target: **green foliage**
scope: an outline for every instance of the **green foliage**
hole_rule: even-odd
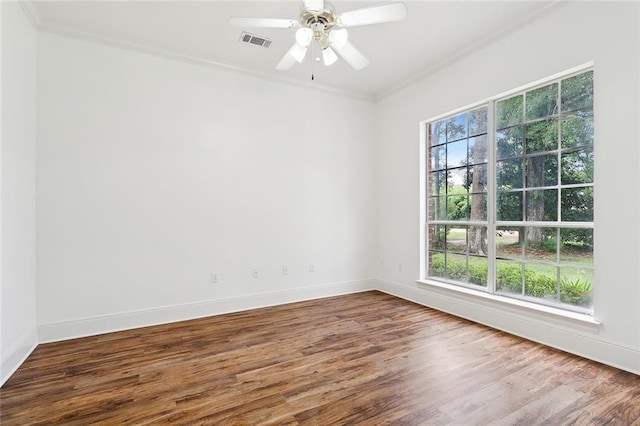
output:
[[[565,303],[582,306],[589,306],[591,303],[592,291],[592,287],[591,283],[579,278],[572,279],[562,279],[560,287],[560,300]]]
[[[594,182],[593,135],[593,73],[589,71],[564,79],[560,84],[552,83],[500,101],[496,102],[496,170],[497,196],[496,215],[499,221],[557,221],[560,213],[562,222],[589,222],[593,220],[593,189],[590,185]],[[589,233],[576,228],[567,238],[579,244],[592,246],[592,239]],[[585,185],[581,187],[554,189],[558,185]],[[502,192],[531,188],[546,188],[533,191],[526,191]],[[561,153],[559,165],[557,154],[559,148],[566,149]],[[561,114],[559,115],[558,95],[560,90]],[[558,168],[560,172],[561,182],[558,182]]]
[[[589,71],[566,79],[562,81],[561,98],[562,111],[568,111],[593,106],[593,101],[594,90],[593,85],[593,71]]]
[[[525,271],[525,294],[533,297],[556,296],[556,277],[537,272],[527,269]]]
[[[451,279],[465,282],[466,278],[467,268],[464,262],[452,260],[450,257],[446,263],[446,276]]]
[[[496,106],[497,122],[497,129],[500,129],[521,123],[523,119],[523,95],[516,95],[516,96],[497,102]]]
[[[554,237],[550,237],[552,238],[547,238],[542,241],[542,247],[545,251],[550,252],[556,252],[557,248],[557,239]]]
[[[515,265],[503,265],[499,264],[497,268],[496,275],[496,282],[498,289],[507,289],[513,292],[521,292],[522,283],[522,272],[520,267]]]
[[[481,263],[469,263],[469,282],[478,285],[487,287],[487,265],[485,261]]]
[[[469,283],[486,286],[487,281],[487,266],[485,262],[469,262],[468,269],[465,262],[456,259],[448,258],[445,271],[444,253],[431,256],[430,271],[431,276],[445,277],[455,280],[466,282],[467,278]],[[524,272],[524,294],[531,297],[556,299],[557,295],[556,277],[527,268]],[[560,302],[580,306],[590,306],[592,293],[592,287],[591,283],[581,278],[560,280]],[[506,290],[518,294],[522,294],[522,267],[516,264],[498,264],[496,272],[496,284],[498,290]]]
[[[530,91],[526,93],[526,116],[527,120],[533,120],[550,116],[556,113],[558,108],[557,104],[558,84],[554,83]]]

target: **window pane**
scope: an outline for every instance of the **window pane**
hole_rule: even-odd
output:
[[[578,265],[592,267],[593,265],[593,229],[566,228],[560,230],[561,241],[559,254],[561,263],[564,264]]]
[[[487,133],[487,106],[479,109],[475,110],[469,112],[468,116],[469,120],[469,136],[472,136],[480,134]]]
[[[519,192],[498,192],[497,209],[497,220],[508,221],[523,221],[523,193],[519,191]]]
[[[446,121],[442,120],[431,124],[430,127],[430,145],[438,145],[446,143]]]
[[[470,226],[468,236],[468,250],[469,254],[485,256],[488,252],[487,239],[487,226]]]
[[[474,164],[483,163],[487,162],[487,135],[477,136],[478,137],[469,138],[468,143],[469,149],[468,147],[469,164]]]
[[[443,195],[439,197],[434,197],[430,198],[429,213],[430,219],[445,220],[447,219],[446,210],[446,205],[447,199]]]
[[[430,169],[431,171],[443,169],[446,167],[445,160],[445,153],[446,151],[445,146],[447,145],[441,145],[443,146],[430,147],[428,154]]]
[[[522,259],[522,245],[521,236],[524,228],[516,227],[496,227],[496,254],[498,258],[517,259]]]
[[[593,150],[589,148],[571,152],[563,153],[561,157],[561,161],[562,165],[561,170],[561,182],[563,185],[572,184],[593,183],[593,170],[594,166],[593,159]]]
[[[465,193],[467,190],[467,175],[468,171],[467,167],[462,167],[460,168],[451,169],[447,171],[448,175],[448,180],[449,194]]]
[[[470,194],[469,198],[470,206],[470,220],[475,221],[482,221],[487,220],[487,198],[485,194]]]
[[[467,113],[463,113],[458,115],[447,120],[447,141],[450,142],[465,138],[467,137]]]
[[[535,297],[557,300],[557,267],[544,265],[532,264],[525,264],[525,295]]]
[[[460,141],[447,144],[447,168],[459,167],[467,164],[467,143],[466,139]]]
[[[538,190],[528,191],[526,194],[526,221],[557,221],[558,217],[557,198],[557,190],[553,189],[554,190]]]
[[[523,294],[522,285],[523,279],[522,268],[522,264],[518,262],[507,261],[503,260],[498,260],[496,266],[496,290],[500,292],[519,294]]]
[[[447,175],[445,171],[436,171],[438,172],[429,173],[429,195],[432,196],[444,195],[446,193],[447,185],[447,178],[446,180]]]
[[[593,222],[593,187],[581,187],[579,188],[572,188],[562,189],[561,196],[561,213],[562,221],[569,222]]]
[[[467,226],[446,226],[446,251],[450,252],[463,253],[467,252]]]
[[[546,120],[528,124],[525,131],[525,137],[526,153],[529,154],[539,152],[549,151],[558,149],[558,142],[557,119]]]
[[[471,192],[486,192],[487,186],[487,164],[474,165],[476,166],[469,167],[467,177],[467,184]]]
[[[523,154],[524,138],[524,126],[515,126],[496,132],[497,159],[519,156]]]
[[[519,95],[500,101],[496,102],[496,128],[501,129],[515,125],[523,122],[523,95]]]
[[[484,287],[487,287],[488,262],[486,257],[470,256],[468,259],[468,270],[469,278],[468,276],[469,283],[477,285]]]
[[[577,111],[571,114],[563,116],[561,123],[561,144],[562,148],[569,148],[579,146],[588,146],[593,144],[594,125],[593,118],[593,111],[590,109],[586,110]]]
[[[428,234],[429,248],[431,251],[438,250],[444,250],[446,241],[446,227],[443,225],[428,225]]]
[[[589,71],[579,75],[566,79],[561,82],[562,87],[561,92],[561,99],[562,111],[569,111],[586,107],[589,107],[593,105],[593,71]]]
[[[503,190],[522,188],[523,186],[523,182],[522,159],[515,159],[513,160],[506,160],[497,162],[497,188]]]
[[[560,302],[578,306],[588,307],[592,307],[592,293],[593,271],[588,269],[564,268],[560,268]]]
[[[447,253],[446,260],[445,271],[446,277],[456,281],[467,282],[467,259],[466,255],[452,254]]]
[[[525,227],[525,257],[527,261],[557,262],[557,236],[558,228]]]
[[[526,93],[526,120],[532,120],[552,116],[558,112],[557,100],[558,96],[558,83],[554,83],[549,85],[535,89]]]
[[[465,191],[464,193],[455,195],[451,195],[447,197],[447,220],[469,220],[469,209],[468,196]]]
[[[525,162],[526,187],[533,187],[553,186],[557,185],[557,176],[558,172],[557,167],[557,157],[556,153],[551,155],[536,156],[528,157]]]
[[[439,252],[429,251],[428,255],[427,262],[428,275],[434,277],[445,277],[445,267],[444,269],[445,261],[445,253]]]

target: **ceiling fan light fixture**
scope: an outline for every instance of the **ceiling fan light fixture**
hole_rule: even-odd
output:
[[[338,58],[336,54],[331,47],[327,47],[323,50],[322,55],[323,53],[323,59],[325,66],[327,66],[331,65],[336,62]]]
[[[304,28],[299,28],[296,32],[295,37],[298,44],[303,47],[307,47],[313,39],[314,33],[312,29],[303,27]]]
[[[346,44],[348,40],[348,32],[344,27],[339,29],[333,29],[329,34],[329,41],[332,46],[339,50],[343,48]]]

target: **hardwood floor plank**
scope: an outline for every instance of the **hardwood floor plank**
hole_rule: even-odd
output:
[[[70,425],[107,424],[272,425],[331,425],[335,424],[392,425],[480,425],[513,424],[640,425],[640,377],[375,291],[303,302],[40,345],[0,390],[0,424],[5,425],[59,424]]]

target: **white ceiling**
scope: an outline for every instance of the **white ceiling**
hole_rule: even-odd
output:
[[[369,66],[356,72],[341,59],[330,67],[315,67],[315,81],[311,81],[311,63],[309,59],[287,71],[276,71],[275,66],[294,42],[294,29],[246,28],[248,32],[274,40],[269,49],[238,42],[243,29],[228,26],[227,19],[232,16],[253,17],[298,18],[303,1],[109,1],[55,1],[49,0],[24,3],[36,26],[41,30],[178,58],[227,67],[257,75],[339,92],[361,98],[375,100],[432,71],[539,17],[561,4],[559,0],[509,1],[407,1],[407,18],[403,21],[350,28],[349,40],[371,60]],[[337,13],[378,4],[379,1],[351,1],[333,0]]]

